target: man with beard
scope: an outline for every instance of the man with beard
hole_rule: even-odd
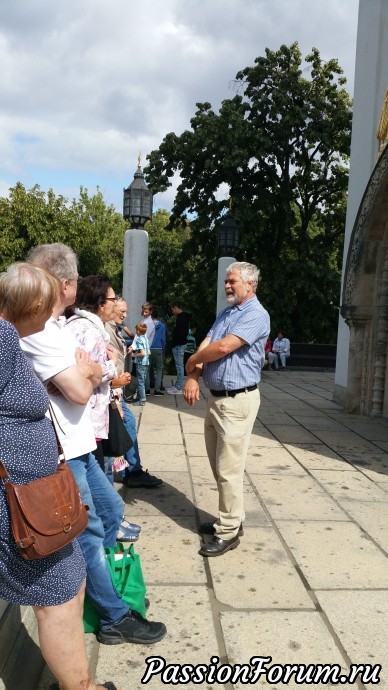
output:
[[[264,349],[270,330],[270,317],[256,297],[256,290],[260,272],[255,265],[244,262],[234,262],[226,269],[225,292],[229,305],[218,315],[214,324],[196,352],[187,360],[186,369],[188,377],[184,390],[184,396],[189,405],[194,405],[199,398],[199,376],[203,374],[204,383],[209,389],[205,422],[205,441],[210,464],[218,488],[219,500],[219,510],[218,519],[210,523],[202,523],[199,533],[212,535],[212,539],[201,547],[199,554],[210,557],[219,556],[237,547],[243,534],[244,509],[243,502],[243,477],[251,432],[259,409],[260,397],[258,386],[264,361]]]

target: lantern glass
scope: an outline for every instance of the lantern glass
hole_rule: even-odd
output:
[[[144,176],[139,165],[139,167],[130,186],[123,191],[123,218],[130,220],[133,227],[143,227],[147,221],[152,218],[152,192],[147,186],[144,180]]]
[[[239,229],[233,217],[232,213],[228,211],[222,224],[219,229],[218,238],[218,244],[222,252],[227,255],[227,253],[234,249],[238,248],[239,244]]]

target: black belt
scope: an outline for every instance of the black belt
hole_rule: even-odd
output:
[[[237,394],[252,391],[258,388],[258,384],[255,384],[250,386],[238,389],[232,390],[211,390],[210,388],[210,393],[215,397],[235,397]]]

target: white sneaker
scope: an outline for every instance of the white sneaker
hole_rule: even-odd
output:
[[[166,389],[166,393],[172,395],[182,395],[183,393],[183,391],[178,389],[174,386]]]

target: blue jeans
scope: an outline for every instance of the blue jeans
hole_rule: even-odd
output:
[[[125,453],[125,458],[129,464],[129,467],[119,473],[122,476],[127,476],[132,472],[142,470],[137,437],[136,424],[136,418],[129,408],[124,399],[122,399],[121,403],[124,415],[124,424],[133,442],[133,446]],[[105,457],[105,472],[109,480],[113,485],[113,472],[112,468],[113,458]]]
[[[133,446],[125,453],[125,459],[129,462],[129,467],[125,471],[125,475],[131,472],[140,470],[142,469],[137,438],[136,423],[136,418],[124,400],[122,400],[122,407],[124,415],[124,424],[133,442]]]
[[[137,378],[137,398],[141,401],[146,401],[146,380],[148,369],[148,365],[143,365],[136,362]]]
[[[290,355],[282,352],[277,356],[275,355],[274,363],[275,367],[275,369],[278,369],[279,364],[278,363],[278,358],[280,358],[280,360],[282,368],[285,368],[286,366],[286,360],[289,356]]]
[[[178,390],[182,390],[183,386],[184,374],[184,354],[186,349],[186,345],[180,345],[172,347],[172,353],[174,358],[177,374],[175,386]]]
[[[150,387],[156,390],[160,390],[162,382],[163,372],[163,360],[164,360],[162,348],[151,348],[150,363]]]
[[[86,592],[101,617],[101,625],[110,625],[118,622],[122,617],[128,613],[128,607],[114,588],[109,570],[107,566],[104,551],[104,546],[114,546],[116,542],[116,537],[124,512],[124,504],[119,495],[109,482],[96,460],[93,454],[86,454],[77,458],[71,459],[68,464],[77,482],[83,502],[89,506],[88,517],[88,524],[84,532],[79,535],[78,539],[86,564],[87,577],[86,582]]]

